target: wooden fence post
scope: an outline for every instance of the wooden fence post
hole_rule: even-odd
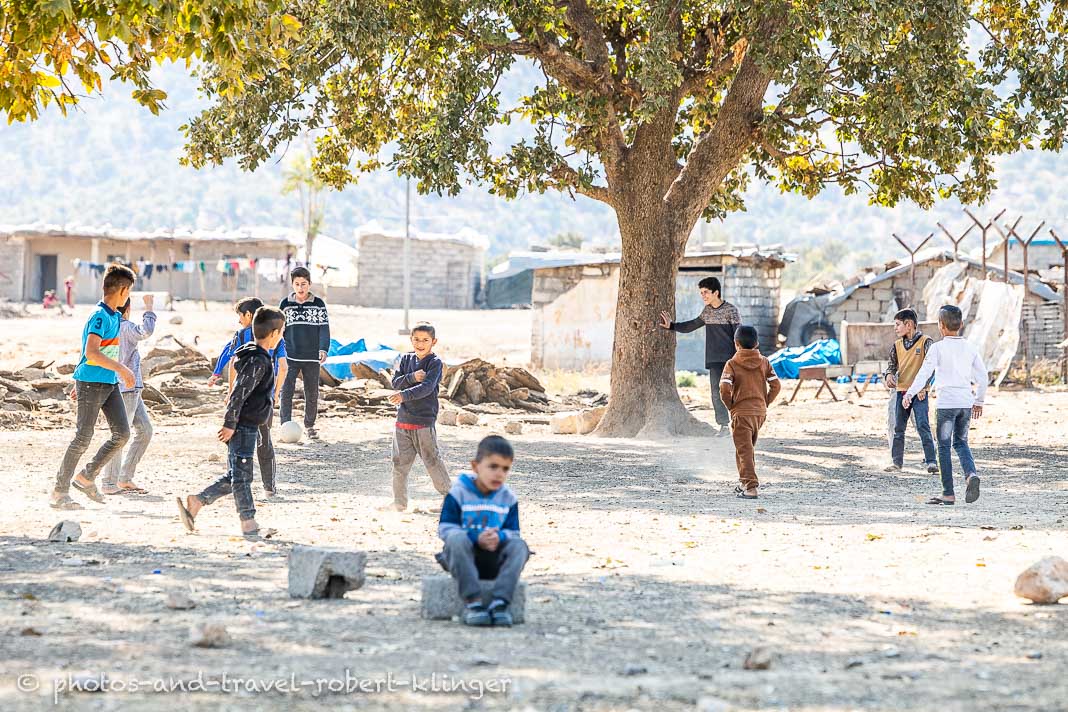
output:
[[[1068,383],[1068,247],[1055,232],[1051,227],[1049,232],[1062,250],[1063,283],[1061,291],[1062,301],[1062,315],[1063,319],[1062,338],[1062,343],[1064,344],[1062,356],[1062,383]]]
[[[921,249],[934,237],[933,231],[922,241],[915,248],[911,248],[902,238],[892,233],[892,235],[910,255],[910,300],[913,307],[916,305],[915,289],[915,255]]]

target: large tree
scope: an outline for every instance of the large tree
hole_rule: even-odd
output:
[[[1060,149],[1066,125],[1065,2],[929,0],[925,2],[872,2],[868,0],[644,0],[359,0],[291,0],[286,8],[303,24],[298,47],[236,94],[222,92],[226,74],[203,73],[204,89],[214,100],[210,109],[187,124],[187,160],[198,166],[236,156],[250,170],[303,131],[317,131],[316,171],[338,189],[382,165],[418,179],[419,190],[454,194],[472,180],[508,198],[524,191],[563,190],[607,203],[617,215],[622,247],[610,404],[598,433],[619,436],[691,433],[698,425],[678,399],[674,377],[674,335],[651,328],[657,313],[674,310],[674,277],[694,223],[743,208],[742,192],[754,177],[812,197],[831,183],[885,206],[909,199],[925,207],[949,195],[973,203],[993,188],[993,159],[1038,141],[1047,149]],[[533,62],[544,76],[515,106],[503,105],[501,87],[516,61]],[[488,137],[495,124],[527,121],[527,137],[496,153]],[[256,68],[270,65],[271,59],[253,51],[248,59]]]

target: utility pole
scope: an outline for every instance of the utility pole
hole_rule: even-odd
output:
[[[411,333],[409,326],[409,317],[411,290],[410,273],[410,207],[411,203],[410,190],[410,176],[406,181],[405,232],[403,246],[403,299],[404,321],[403,328],[397,332],[401,335],[407,335]]]

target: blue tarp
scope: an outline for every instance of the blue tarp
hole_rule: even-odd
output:
[[[391,368],[399,354],[396,350],[381,344],[368,344],[365,339],[343,345],[339,342],[332,339],[324,366],[329,373],[339,380],[347,380],[353,377],[349,366],[354,363],[364,363],[378,372]]]
[[[782,349],[768,358],[779,379],[797,379],[801,367],[825,365],[841,365],[841,352],[839,342],[833,338],[814,342],[805,347],[794,347]]]

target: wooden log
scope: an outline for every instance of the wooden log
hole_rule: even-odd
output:
[[[450,378],[448,388],[446,394],[448,399],[452,400],[456,398],[458,392],[465,379],[463,368],[457,368]]]
[[[473,375],[464,378],[464,392],[469,402],[474,405],[482,403],[485,398],[485,390],[481,382]]]

